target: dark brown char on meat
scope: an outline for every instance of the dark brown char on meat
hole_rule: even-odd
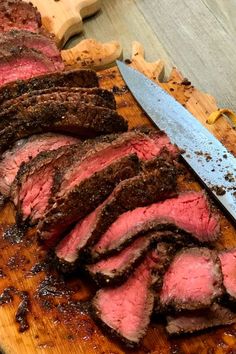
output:
[[[0,192],[7,196],[9,195],[11,185],[22,163],[26,163],[38,155],[41,151],[49,151],[57,149],[62,146],[75,144],[79,142],[79,140],[70,136],[64,136],[66,135],[48,133],[48,134],[35,135],[28,138],[17,141],[14,145],[3,154],[0,159]]]
[[[50,200],[56,171],[57,168],[67,168],[77,156],[80,156],[82,143],[70,146],[65,146],[53,151],[48,151],[42,152],[31,161],[21,166],[12,185],[11,192],[11,197],[17,209],[17,216],[18,224],[30,218],[29,222],[33,224],[44,211],[48,208],[48,204]],[[41,208],[38,207],[41,202]]]
[[[8,109],[4,110],[0,114],[0,130],[2,130],[10,124],[17,124],[17,121],[22,121],[22,114],[27,115],[27,110],[29,109],[31,110],[39,104],[44,104],[49,105],[50,103],[57,104],[65,103],[69,104],[71,101],[73,105],[74,104],[85,104],[100,107],[109,108],[106,101],[101,97],[97,95],[87,94],[74,93],[68,92],[61,92],[54,94],[50,94],[36,95],[26,100],[19,102],[12,106]]]
[[[7,149],[9,145],[13,144],[14,142],[27,136],[44,132],[53,132],[68,133],[72,135],[85,138],[94,137],[98,135],[107,134],[115,132],[122,132],[127,130],[127,122],[119,115],[115,111],[102,107],[98,107],[77,102],[63,102],[61,103],[50,101],[48,102],[40,103],[19,112],[17,118],[7,127],[0,132],[0,153]]]
[[[158,275],[159,270],[163,268],[169,260],[169,250],[173,248],[169,245],[160,243],[157,246],[156,250],[150,252],[143,261],[123,284],[116,287],[109,287],[98,291],[92,302],[92,313],[95,319],[107,330],[116,336],[120,338],[123,342],[129,346],[136,346],[144,336],[148,327],[154,304],[154,295],[151,288],[153,283]],[[129,309],[129,313],[124,313],[125,309]]]
[[[177,253],[164,276],[163,281],[163,285],[160,294],[160,308],[165,309],[174,309],[175,311],[186,310],[192,310],[210,307],[212,303],[223,295],[224,291],[223,284],[223,280],[220,263],[217,252],[210,250],[207,248],[198,248],[194,248],[184,249]]]
[[[48,73],[55,72],[56,70],[53,62],[41,52],[22,46],[13,47],[12,48],[10,44],[0,45],[0,86],[4,85],[10,82],[15,82],[16,78],[20,80],[26,80],[30,78]]]
[[[41,25],[41,18],[40,14],[35,7],[31,3],[27,3],[23,1],[17,0],[5,0],[0,2],[0,31],[5,32],[14,29],[25,30],[33,32],[38,32]]]
[[[92,248],[91,253],[92,259],[99,259],[122,249],[136,237],[149,231],[171,230],[171,229],[183,231],[192,235],[192,237],[201,242],[214,241],[219,233],[219,226],[218,217],[212,213],[207,200],[205,194],[201,192],[188,192],[177,195],[177,197],[158,202],[144,207],[140,207],[124,213],[119,216],[100,238],[98,242]],[[195,217],[191,217],[194,213]]]
[[[159,158],[156,162],[155,166],[156,170],[148,173],[143,173],[130,179],[121,182],[103,204],[96,209],[83,220],[71,231],[69,235],[64,238],[56,248],[56,254],[59,261],[72,264],[80,261],[80,254],[85,250],[89,252],[88,248],[95,244],[99,238],[116,219],[121,214],[129,210],[152,203],[158,200],[164,199],[173,196],[176,192],[176,177],[175,168],[171,165]]]
[[[59,51],[54,41],[54,38],[40,34],[31,32],[24,30],[11,30],[11,31],[0,33],[0,46],[5,45],[6,43],[12,47],[24,47],[31,48],[43,53],[47,57],[51,59],[54,64],[56,70],[64,70],[64,64]]]
[[[62,235],[63,230],[65,230],[74,222],[84,217],[100,204],[112,191],[119,182],[135,175],[139,172],[139,162],[137,156],[134,154],[130,154],[118,159],[102,170],[94,174],[89,178],[84,180],[75,188],[70,192],[69,196],[57,209],[57,205],[50,210],[49,210],[44,219],[39,223],[37,231],[40,238],[46,245],[54,245]]]
[[[182,312],[181,314],[167,316],[167,324],[166,329],[169,335],[178,335],[186,333],[193,333],[214,327],[226,325],[230,325],[236,323],[236,313],[231,311],[231,310],[216,303],[215,303],[208,309]]]
[[[111,91],[95,87],[93,88],[68,87],[63,87],[57,86],[58,87],[53,87],[46,89],[38,90],[34,90],[27,93],[21,95],[15,98],[7,100],[1,105],[2,111],[7,109],[12,108],[12,106],[18,105],[23,102],[28,100],[34,96],[35,101],[38,97],[51,94],[54,98],[57,94],[60,98],[60,94],[72,94],[85,97],[89,95],[94,96],[99,96],[105,102],[105,106],[111,109],[116,109],[116,102],[114,96]]]
[[[229,300],[233,303],[236,303],[236,248],[233,248],[220,253],[219,254],[223,276],[223,281],[226,292],[225,300]]]
[[[36,77],[31,78],[27,80],[19,80],[12,82],[0,87],[0,105],[8,100],[13,99],[26,93],[29,93],[36,90],[50,89],[56,87],[66,87],[89,88],[98,87],[98,78],[95,71],[86,69],[78,69],[62,72],[56,72],[43,75]]]

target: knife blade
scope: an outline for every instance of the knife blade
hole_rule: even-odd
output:
[[[172,143],[175,143],[179,148],[183,150],[182,156],[187,163],[197,175],[212,194],[230,215],[234,222],[236,222],[236,159],[194,116],[158,85],[136,70],[117,60],[117,65],[124,80],[132,94],[142,108],[148,115],[154,124],[168,135]]]

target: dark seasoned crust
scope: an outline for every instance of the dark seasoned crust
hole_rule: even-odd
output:
[[[9,31],[9,30],[14,28],[27,30],[33,32],[38,32],[38,31],[42,24],[41,21],[41,16],[36,7],[34,7],[32,3],[27,3],[23,1],[15,0],[5,0],[0,2],[0,31],[3,32]]]
[[[11,30],[11,31],[0,33],[0,47],[7,44],[13,47],[25,47],[36,50],[42,53],[51,60],[54,64],[56,70],[64,70],[65,65],[64,64],[59,51],[54,41],[53,37],[43,35],[38,33],[34,33],[29,31],[23,30]]]
[[[43,89],[34,90],[21,95],[15,98],[7,100],[8,101],[3,102],[1,106],[2,110],[8,109],[15,105],[20,103],[23,101],[27,100],[32,97],[36,96],[37,97],[44,95],[49,94],[53,96],[57,94],[66,93],[74,94],[80,96],[94,95],[98,96],[104,100],[106,104],[107,107],[111,109],[116,109],[116,102],[114,96],[111,91],[95,87],[93,88],[68,87],[63,87],[57,86],[58,87],[54,87]]]
[[[19,112],[14,122],[0,132],[0,152],[2,152],[17,140],[33,134],[44,132],[59,132],[70,133],[71,135],[83,137],[93,137],[97,135],[126,131],[128,126],[126,121],[114,111],[103,107],[97,107],[77,102],[65,102],[61,103],[50,101],[25,109]]]
[[[39,104],[50,104],[50,102],[61,104],[62,102],[67,104],[71,102],[75,104],[85,104],[93,106],[103,107],[106,108],[110,108],[110,105],[101,97],[97,95],[92,94],[80,93],[75,93],[68,91],[64,92],[50,93],[47,94],[35,95],[27,99],[24,99],[17,102],[8,109],[3,109],[0,114],[0,131],[12,123],[15,124],[18,119],[22,120],[22,114],[27,114],[27,109],[31,109],[31,110]]]
[[[167,324],[166,329],[169,335],[180,335],[186,333],[193,333],[214,327],[221,326],[230,325],[236,322],[236,313],[231,311],[231,310],[216,303],[215,303],[208,309],[199,310],[193,311],[189,311],[181,312],[181,314],[167,316]]]
[[[161,291],[159,300],[160,302],[160,309],[165,312],[166,311],[170,311],[195,310],[210,307],[214,301],[222,296],[224,292],[223,282],[223,278],[222,274],[220,261],[217,252],[203,247],[199,248],[195,247],[196,248],[185,248],[176,254],[172,262],[169,267],[164,276],[163,282],[163,286]],[[211,293],[200,300],[196,300],[192,299],[188,301],[186,300],[189,295],[182,292],[181,295],[185,300],[178,299],[171,291],[171,287],[169,285],[170,296],[167,302],[163,301],[165,294],[166,285],[170,271],[174,271],[176,269],[172,268],[175,264],[181,257],[186,255],[195,256],[201,257],[205,261],[211,262],[211,267],[207,272],[211,272],[212,278],[210,281],[212,281],[211,287],[212,285]],[[205,286],[205,277],[202,282]],[[198,292],[202,291],[199,287]],[[197,275],[192,273],[193,277]],[[195,292],[193,296],[196,296]],[[191,261],[194,262],[194,259]]]
[[[46,89],[59,86],[64,87],[80,87],[87,88],[98,87],[98,79],[95,71],[83,69],[79,69],[62,72],[56,72],[39,76],[26,80],[19,80],[12,82],[0,87],[0,104],[6,101],[17,97],[23,94],[28,93],[32,91]]]
[[[56,203],[51,210],[49,210],[45,217],[39,224],[37,230],[40,239],[49,245],[53,245],[61,236],[62,232],[68,228],[72,223],[81,219],[99,205],[112,191],[119,182],[135,175],[139,172],[139,161],[136,155],[130,154],[114,162],[104,169],[94,174],[88,179],[86,179],[68,193],[65,198]],[[60,234],[58,234],[58,230],[60,230]]]

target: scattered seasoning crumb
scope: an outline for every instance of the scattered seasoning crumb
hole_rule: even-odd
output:
[[[133,62],[129,59],[126,59],[123,61],[127,64],[131,64]]]
[[[213,191],[219,196],[223,196],[226,192],[223,186],[214,186],[213,188],[212,186],[212,191]]]
[[[235,179],[232,173],[228,172],[224,177],[226,181],[231,182],[235,182]]]
[[[223,158],[227,159],[227,154],[225,154],[224,153]]]
[[[186,78],[184,78],[181,83],[183,85],[187,86],[191,85],[191,82]]]
[[[112,92],[117,95],[122,95],[124,93],[128,92],[128,88],[125,84],[123,87],[119,87],[115,85],[114,85],[112,89]]]

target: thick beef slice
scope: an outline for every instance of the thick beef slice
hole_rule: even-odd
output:
[[[215,303],[208,309],[193,311],[187,311],[177,315],[167,316],[167,324],[166,329],[169,335],[174,335],[186,333],[192,333],[217,326],[228,325],[236,323],[236,313],[216,303]]]
[[[62,72],[55,72],[43,75],[37,77],[33,77],[27,80],[18,80],[7,84],[0,87],[0,104],[1,104],[11,99],[13,99],[26,93],[29,93],[36,90],[51,89],[59,86],[64,87],[88,88],[97,87],[98,85],[98,78],[95,71],[83,69],[78,69]]]
[[[220,258],[223,276],[223,281],[225,289],[231,300],[235,301],[236,299],[236,249],[234,248],[235,249],[228,250],[219,254],[219,258]]]
[[[217,253],[206,248],[192,248],[188,249],[183,249],[176,255],[164,276],[162,289],[160,295],[160,304],[163,309],[170,307],[176,310],[191,310],[209,307],[215,299],[219,298],[223,293],[222,276],[220,264]]]
[[[56,252],[57,255],[60,260],[72,263],[79,260],[79,256],[82,251],[89,246],[93,245],[106,230],[115,220],[118,216],[128,210],[152,203],[152,202],[172,196],[175,192],[176,186],[175,169],[170,165],[160,160],[156,165],[157,170],[147,173],[143,173],[130,179],[123,181],[118,185],[110,196],[96,209],[84,219],[76,225],[74,229],[63,239],[57,247]]]
[[[45,210],[47,209],[52,196],[52,190],[57,169],[64,168],[70,165],[75,157],[80,154],[81,144],[77,144],[69,146],[64,146],[56,150],[42,152],[26,164],[22,164],[12,185],[11,190],[11,197],[17,208],[18,223],[28,219],[33,225],[38,218],[43,216]]]
[[[1,104],[2,111],[7,109],[12,108],[12,106],[18,105],[23,102],[27,100],[29,103],[28,99],[34,97],[34,100],[40,99],[41,96],[50,95],[54,98],[56,96],[62,97],[61,94],[77,95],[79,99],[79,97],[95,96],[103,99],[103,106],[113,109],[116,109],[116,104],[114,96],[110,91],[96,87],[92,88],[68,87],[64,87],[56,86],[58,87],[53,87],[46,89],[38,90],[34,90],[27,93],[21,95],[15,98],[8,100]],[[100,104],[95,104],[98,105]]]
[[[66,198],[64,203],[62,203],[58,206],[57,204],[50,209],[45,216],[45,218],[39,223],[37,231],[40,238],[42,240],[49,246],[55,244],[62,235],[63,231],[67,229],[73,222],[83,218],[101,203],[112,191],[119,182],[135,175],[139,172],[139,162],[136,155],[131,154],[118,158],[102,169],[89,176],[91,177],[85,176],[69,194],[68,198]]]
[[[0,2],[0,31],[5,32],[14,29],[25,30],[33,32],[37,32],[41,26],[41,17],[39,13],[35,7],[31,3],[27,3],[23,1],[19,0],[5,0]]]
[[[109,287],[98,291],[92,303],[94,316],[109,330],[117,335],[128,344],[133,345],[138,344],[146,332],[147,327],[150,321],[150,317],[153,311],[154,299],[153,293],[151,289],[152,282],[154,281],[153,272],[156,267],[164,266],[168,258],[167,253],[168,246],[164,244],[159,244],[156,250],[151,252],[122,285],[113,288]]]
[[[78,143],[78,139],[68,136],[57,134],[47,133],[49,134],[36,135],[31,137],[27,139],[23,139],[16,142],[12,148],[8,150],[1,156],[0,165],[0,192],[7,196],[9,195],[11,185],[20,167],[23,162],[25,163],[37,156],[40,152],[45,151],[55,150],[62,146],[67,145]]]
[[[0,46],[0,87],[10,82],[17,80],[23,80],[48,73],[55,72],[55,67],[52,61],[48,58],[42,53],[37,51],[34,49],[30,49],[26,47],[22,46],[12,47],[7,44]]]
[[[49,132],[58,132],[69,133],[75,136],[86,137],[93,137],[97,135],[108,134],[114,132],[119,132],[127,130],[127,122],[119,115],[114,111],[107,108],[94,106],[72,101],[57,103],[59,102],[47,101],[49,102],[40,103],[32,107],[25,109],[18,113],[17,117],[4,129],[0,133],[0,151],[2,152],[6,150],[9,145],[20,139],[36,133]]]
[[[87,104],[87,105],[100,107],[109,108],[106,101],[101,97],[97,95],[80,93],[75,93],[67,91],[68,92],[60,92],[48,94],[35,95],[27,99],[24,99],[15,103],[15,104],[8,108],[3,110],[0,114],[0,130],[2,130],[10,124],[17,124],[17,121],[20,122],[22,121],[22,116],[25,114],[27,117],[27,109],[32,110],[38,106],[43,104],[48,105],[51,103],[55,105],[58,104],[60,105],[61,103],[68,104],[71,102],[73,104]]]
[[[64,70],[64,64],[59,51],[53,39],[52,40],[49,36],[45,36],[40,34],[22,30],[13,30],[0,34],[0,46],[5,45],[6,43],[13,47],[26,47],[30,49],[34,49],[41,52],[53,62],[56,70]]]
[[[81,182],[105,168],[118,159],[133,153],[136,153],[140,159],[144,161],[149,160],[160,154],[163,149],[162,141],[161,143],[161,147],[158,146],[158,138],[155,142],[146,135],[138,131],[134,131],[118,136],[107,137],[107,143],[99,143],[80,160],[71,165],[63,175],[62,173],[62,178],[57,178],[58,184],[57,188],[58,192],[55,198],[55,205],[48,214],[48,220],[44,220],[53,229],[57,228],[57,232],[61,232],[60,224],[66,225],[66,220],[68,217],[68,224],[82,219],[81,211],[77,204],[77,198],[80,198],[80,188],[77,194],[77,186],[80,186]],[[170,144],[170,150],[173,155],[176,155],[176,148]],[[163,141],[163,133],[156,131],[154,136],[158,135]],[[70,210],[70,215],[66,215],[68,210]],[[47,232],[47,238],[50,237],[49,232]],[[53,231],[54,237],[56,237],[55,231]],[[55,225],[53,228],[53,222]],[[107,196],[102,199],[104,200]]]
[[[198,240],[202,242],[212,241],[216,239],[219,233],[219,226],[218,219],[211,211],[208,202],[204,193],[200,192],[186,192],[176,197],[144,207],[132,210],[120,215],[117,219],[102,236],[96,245],[92,248],[92,255],[94,258],[102,256],[122,247],[140,233],[144,233],[150,230],[154,230],[167,229],[175,227],[191,234]]]
[[[73,188],[83,178],[88,176],[109,164],[117,158],[133,153],[137,154],[138,158],[143,161],[147,161],[159,156],[164,149],[168,150],[172,154],[176,156],[178,150],[170,142],[167,136],[163,132],[159,131],[152,132],[152,135],[156,137],[151,139],[147,134],[143,134],[137,130],[125,134],[119,135],[111,140],[108,136],[108,143],[97,144],[94,148],[94,151],[85,155],[82,161],[79,161],[70,167],[63,176],[57,197],[62,197],[65,193]]]

